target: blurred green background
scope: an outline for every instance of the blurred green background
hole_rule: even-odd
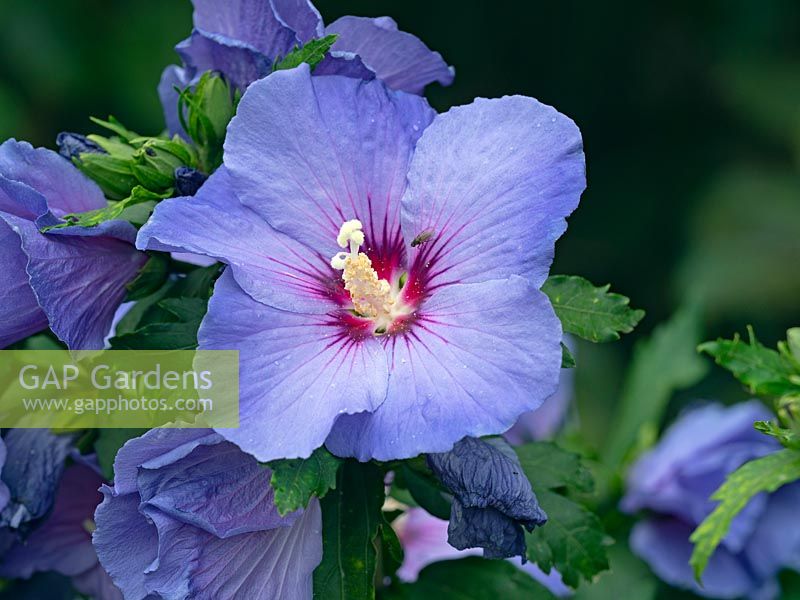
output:
[[[438,110],[469,102],[474,96],[531,95],[570,115],[583,129],[590,185],[559,247],[554,272],[582,274],[598,284],[609,282],[648,314],[636,333],[644,335],[689,299],[704,299],[705,336],[729,335],[751,322],[767,344],[781,338],[787,326],[800,325],[800,3],[795,0],[735,0],[603,3],[436,0],[319,0],[317,4],[327,22],[345,14],[394,17],[402,28],[419,36],[457,68],[456,82],[450,88],[430,87],[429,98]],[[164,125],[155,89],[163,67],[178,60],[172,46],[191,32],[190,0],[1,0],[5,34],[0,39],[0,135],[52,147],[59,130],[92,131],[88,117],[112,114],[142,133],[157,133]],[[579,370],[578,393],[586,428],[599,439],[607,429],[634,336],[627,336],[621,345],[579,348],[585,368]],[[710,382],[688,393],[740,398],[745,394],[716,369]]]

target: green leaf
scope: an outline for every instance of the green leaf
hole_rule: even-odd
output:
[[[753,426],[757,431],[775,438],[785,447],[800,450],[800,441],[797,432],[791,429],[781,426],[777,423],[769,421],[756,421]]]
[[[305,459],[285,459],[267,463],[272,472],[271,484],[274,490],[274,501],[281,515],[306,507],[312,496],[324,497],[329,490],[335,488],[338,470],[343,460],[334,456],[322,446],[314,451],[310,457]]]
[[[199,166],[206,173],[211,173],[222,163],[222,153],[227,127],[235,114],[240,96],[239,91],[232,88],[230,84],[217,73],[209,71],[203,73],[196,85],[179,91],[178,113],[183,127],[196,146]]]
[[[322,600],[368,600],[375,597],[374,581],[377,554],[374,542],[383,521],[381,510],[384,499],[383,471],[371,463],[364,464],[346,460],[339,470],[336,488],[328,493],[321,501],[323,528],[323,557],[313,576],[314,598]]]
[[[167,280],[169,273],[169,260],[168,255],[161,253],[150,253],[150,258],[134,279],[125,287],[128,291],[125,301],[133,301],[140,300],[151,295],[161,288]]]
[[[73,163],[87,176],[96,182],[108,198],[112,200],[121,200],[129,196],[132,189],[137,185],[138,181],[132,170],[131,160],[113,155],[84,153],[78,158],[74,158]]]
[[[140,186],[135,186],[127,198],[116,202],[110,202],[107,207],[81,213],[72,213],[63,216],[64,223],[42,228],[42,233],[74,226],[86,228],[92,228],[109,221],[124,219],[136,226],[140,226],[144,224],[158,201],[172,194],[171,189],[167,195],[154,193]],[[136,206],[146,205],[145,213],[133,212],[126,212]]]
[[[548,516],[547,524],[525,535],[528,547],[527,556],[547,573],[554,567],[561,573],[564,583],[573,588],[577,587],[582,579],[590,581],[601,571],[608,569],[606,546],[607,537],[599,518],[585,507],[560,493],[590,493],[593,489],[594,483],[591,475],[579,456],[546,442],[536,442],[517,447],[516,451],[525,474],[529,479],[541,506]]]
[[[800,452],[792,450],[782,450],[773,454],[748,462],[731,474],[710,499],[721,501],[713,512],[704,520],[692,534],[690,539],[695,545],[690,561],[694,571],[695,577],[699,580],[717,546],[727,533],[732,521],[754,496],[763,492],[772,493],[784,485],[800,479]]]
[[[743,342],[738,334],[731,340],[719,339],[713,342],[707,342],[699,346],[698,350],[712,356],[719,365],[728,370],[754,394],[768,397],[792,394],[800,394],[800,364],[794,357],[790,345],[780,343],[778,351],[768,349],[757,340],[752,328],[748,328],[749,343]]]
[[[579,455],[565,450],[550,442],[533,442],[514,448],[524,471],[534,486],[535,491],[542,488],[553,490],[564,488],[570,491],[581,493],[591,493],[595,487],[592,476]]]
[[[787,347],[790,353],[795,360],[800,362],[800,327],[796,327],[788,330],[787,333]]]
[[[177,135],[170,139],[162,137],[142,136],[127,129],[111,116],[107,122],[92,117],[93,122],[109,130],[113,134],[110,138],[94,134],[86,137],[97,145],[105,152],[84,152],[73,158],[74,164],[101,187],[107,197],[113,200],[121,200],[127,198],[138,185],[162,197],[170,197],[175,181],[174,175],[176,168],[183,166],[195,168],[198,163],[197,153],[188,143]]]
[[[188,350],[197,348],[197,332],[207,309],[207,303],[213,290],[213,285],[220,272],[219,264],[204,268],[195,269],[184,277],[166,283],[161,289],[137,302],[118,324],[115,337],[110,340],[111,348],[117,350],[133,350],[160,349]]]
[[[607,342],[619,339],[621,333],[630,333],[644,315],[644,311],[631,309],[627,297],[608,291],[610,286],[595,287],[592,283],[582,277],[557,275],[548,278],[542,287],[542,291],[548,295],[565,331],[593,342]]]
[[[561,368],[576,368],[576,362],[574,357],[567,346],[563,342],[561,343],[562,355],[562,361]]]
[[[556,597],[526,573],[514,565],[506,561],[489,560],[478,557],[468,557],[457,560],[449,560],[430,564],[421,571],[416,583],[393,586],[380,595],[387,600],[550,600]]]
[[[284,57],[276,62],[272,71],[296,68],[303,63],[309,64],[312,70],[322,61],[327,53],[338,38],[337,34],[332,34],[316,39],[310,40],[301,47],[297,46]]]
[[[110,131],[120,138],[123,142],[128,143],[135,139],[143,137],[138,134],[124,127],[124,125],[113,116],[109,116],[107,121],[94,117],[90,117],[90,120],[94,123]]]
[[[630,449],[635,445],[642,431],[658,425],[673,393],[697,383],[707,372],[707,365],[694,349],[701,338],[700,308],[696,306],[688,306],[677,312],[670,320],[656,328],[649,338],[638,343],[634,350],[633,358],[624,383],[614,428],[610,433],[605,455],[606,465],[615,466],[621,463]]]
[[[548,522],[531,533],[525,533],[528,544],[528,558],[537,564],[548,573],[553,566],[559,571],[565,584],[571,587],[577,587],[582,578],[590,582],[596,574],[609,568],[606,552],[607,538],[599,518],[585,507],[557,493],[547,490],[537,490],[537,497],[541,506],[548,515]]]
[[[382,578],[394,578],[398,569],[400,568],[404,560],[404,552],[402,546],[395,530],[386,519],[386,514],[382,512],[383,518],[380,527],[380,534],[378,540],[376,540],[380,547],[380,574]]]
[[[422,473],[409,467],[405,462],[396,471],[396,484],[408,490],[413,500],[422,508],[432,515],[444,520],[449,520],[451,515],[451,501],[445,496],[440,483],[430,472]]]
[[[113,466],[114,460],[119,449],[130,439],[143,435],[148,429],[99,429],[97,438],[94,443],[94,447],[97,455],[98,462],[104,477],[110,481],[113,480],[114,475]]]

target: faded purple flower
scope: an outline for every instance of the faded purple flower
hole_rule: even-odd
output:
[[[0,461],[2,468],[2,484],[0,496],[0,577],[29,579],[34,573],[55,572],[70,577],[75,588],[82,593],[101,600],[115,600],[123,598],[99,564],[91,542],[92,516],[101,498],[98,490],[103,480],[91,464],[91,460],[75,463],[64,469],[65,461],[70,452],[72,440],[70,436],[55,436],[47,430],[15,429],[7,432],[0,443]]]
[[[473,555],[482,555],[481,550],[476,548],[463,550],[457,550],[448,543],[448,521],[436,518],[420,508],[412,508],[392,522],[404,552],[404,561],[396,573],[401,581],[412,582],[416,580],[421,570],[429,564],[440,561],[458,559]],[[528,562],[523,564],[520,557],[508,559],[550,590],[555,595],[561,597],[569,596],[571,591],[563,582],[559,573],[554,568],[549,574],[545,574],[535,564]]]
[[[241,364],[240,428],[219,433],[263,461],[308,455],[325,442],[336,455],[383,460],[449,450],[462,437],[503,433],[523,412],[535,409],[556,390],[561,360],[561,326],[547,298],[539,289],[547,276],[556,240],[566,228],[565,218],[576,207],[585,184],[581,135],[572,120],[528,97],[481,100],[437,116],[419,96],[390,91],[379,81],[364,82],[342,77],[312,77],[306,66],[276,73],[248,87],[228,131],[223,165],[191,200],[182,197],[161,203],[137,240],[140,248],[205,254],[230,265],[218,282],[199,335],[201,349],[239,349]]]
[[[752,425],[756,420],[770,419],[770,414],[757,400],[729,407],[713,404],[687,411],[665,433],[660,443],[637,462],[629,473],[627,493],[621,507],[628,512],[648,510],[652,513],[634,527],[630,541],[632,549],[647,562],[659,577],[674,586],[690,589],[698,594],[713,598],[775,598],[779,592],[777,574],[783,567],[800,566],[800,525],[795,517],[796,509],[800,504],[800,484],[791,484],[770,495],[757,495],[734,520],[728,533],[712,557],[702,578],[703,588],[695,582],[689,561],[693,549],[688,537],[717,504],[709,497],[724,481],[727,475],[746,462],[769,454],[781,448],[775,440],[756,431]]]
[[[91,532],[93,528],[92,516],[101,499],[98,489],[104,480],[92,469],[82,464],[74,464],[66,469],[57,492],[52,511],[39,526],[33,529],[29,534],[12,545],[0,559],[0,576],[7,578],[29,578],[35,573],[52,571],[70,577],[76,590],[98,600],[122,600],[122,595],[98,562],[91,540]]]
[[[271,598],[304,600],[311,597],[312,573],[322,557],[321,517],[318,501],[312,500],[307,509],[281,517],[273,503],[273,492],[270,486],[271,471],[210,430],[164,429],[151,431],[126,443],[116,456],[114,486],[102,488],[105,498],[95,513],[94,545],[100,560],[127,600],[162,598],[230,599]]]
[[[191,36],[177,45],[176,50],[183,61],[183,67],[170,66],[164,72],[158,89],[170,133],[182,132],[177,109],[177,88],[184,88],[193,84],[202,73],[209,70],[221,72],[235,87],[243,90],[251,83],[271,73],[275,60],[313,39],[332,33],[339,36],[328,57],[318,66],[317,75],[342,75],[364,79],[378,77],[395,89],[421,94],[427,84],[437,81],[444,85],[452,84],[454,72],[437,52],[432,51],[415,36],[398,30],[397,24],[388,16],[374,19],[348,16],[340,18],[326,28],[318,11],[309,0],[194,0],[194,29]]]
[[[6,262],[0,276],[0,349],[49,326],[72,349],[101,349],[115,312],[126,294],[126,285],[146,262],[146,256],[131,245],[137,231],[129,224],[113,220],[91,229],[70,227],[42,234],[40,227],[59,224],[63,215],[106,207],[107,203],[99,188],[56,152],[9,139],[0,146],[0,250]]]

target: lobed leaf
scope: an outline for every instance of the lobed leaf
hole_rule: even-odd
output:
[[[322,61],[327,53],[338,38],[338,34],[332,34],[317,39],[313,39],[307,42],[301,47],[296,47],[284,57],[276,62],[272,71],[296,68],[303,63],[309,64],[312,70]]]
[[[697,348],[701,352],[705,352],[714,358],[717,364],[728,370],[753,393],[760,396],[781,396],[791,394],[800,394],[800,363],[793,355],[794,350],[792,345],[797,343],[796,335],[791,329],[788,334],[789,340],[788,344],[780,344],[778,351],[767,348],[757,340],[752,328],[748,328],[749,343],[742,341],[738,334],[731,340],[720,339],[716,341],[703,343]]]
[[[599,518],[587,508],[568,498],[552,491],[537,489],[537,494],[541,505],[548,515],[548,523],[526,535],[528,546],[528,558],[548,573],[553,566],[559,571],[565,584],[574,588],[578,586],[581,580],[591,581],[600,572],[608,569],[609,565],[606,551],[607,537]]]
[[[800,451],[786,449],[746,463],[729,475],[720,488],[710,498],[721,502],[692,534],[690,539],[695,545],[690,561],[696,578],[700,581],[701,576],[716,548],[727,533],[734,518],[740,513],[753,497],[762,492],[770,493],[789,483],[800,479]]]
[[[328,491],[335,488],[337,476],[342,460],[334,456],[326,448],[322,447],[314,451],[311,456],[305,459],[287,459],[270,462],[268,465],[272,472],[271,484],[274,490],[274,502],[281,515],[306,507],[313,496],[324,497]]]
[[[527,557],[546,572],[555,567],[560,573],[565,584],[573,588],[577,587],[582,579],[590,581],[599,573],[609,568],[606,546],[607,537],[599,518],[584,506],[561,493],[590,493],[594,486],[593,478],[578,455],[564,450],[549,442],[534,442],[516,448],[520,463],[535,490],[541,506],[548,516],[548,523],[526,535]]]
[[[558,275],[549,277],[542,287],[542,291],[548,295],[556,313],[562,323],[564,331],[593,342],[607,342],[619,339],[621,333],[630,333],[644,316],[644,311],[630,308],[628,298],[619,294],[609,292],[609,285],[597,287],[583,277],[573,276]]]

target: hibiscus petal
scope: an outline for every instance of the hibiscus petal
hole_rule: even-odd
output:
[[[114,584],[112,579],[99,563],[96,563],[94,567],[78,575],[72,577],[72,582],[75,590],[87,596],[96,600],[124,600],[122,593]]]
[[[223,438],[211,430],[187,428],[188,429],[153,429],[141,436],[127,441],[118,452],[114,461],[114,494],[127,494],[137,492],[139,468],[156,469],[173,463],[188,455],[200,445],[218,445]]]
[[[236,429],[218,429],[220,434],[263,462],[280,458],[307,457],[322,444],[338,415],[376,409],[385,398],[388,374],[385,352],[376,339],[369,336],[361,340],[349,337],[336,316],[297,313],[278,310],[256,302],[236,284],[230,272],[226,271],[218,281],[205,318],[198,334],[201,349],[227,349],[240,351],[240,426]]]
[[[756,400],[729,407],[711,404],[693,410],[666,430],[659,444],[640,458],[629,471],[627,492],[621,503],[623,510],[631,512],[647,508],[658,511],[683,516],[686,520],[698,522],[710,512],[715,504],[707,498],[722,482],[727,474],[745,462],[773,451],[779,446],[775,440],[756,431],[752,425],[754,421],[770,419],[770,413],[762,403]],[[731,458],[736,459],[731,463],[727,462]],[[705,487],[708,493],[701,493]]]
[[[433,112],[423,98],[389,91],[378,81],[367,82],[343,77],[312,77],[306,64],[296,69],[278,72],[248,88],[229,127],[225,147],[225,163],[240,201],[260,214],[275,228],[326,256],[331,256],[341,249],[334,243],[343,221],[357,218],[363,221],[367,247],[374,259],[390,248],[402,254],[402,240],[399,228],[399,200],[405,188],[405,176],[414,144],[433,117]]]
[[[197,29],[192,32],[191,36],[177,45],[176,50],[192,73],[201,73],[207,71],[218,71],[223,73],[233,86],[244,89],[252,82],[270,73],[272,65],[272,60],[253,47],[243,42],[220,35]]]
[[[12,180],[0,175],[0,211],[29,220],[34,220],[49,211],[45,197],[27,184]]]
[[[182,126],[178,110],[178,104],[179,94],[176,88],[182,90],[189,86],[191,78],[186,69],[175,65],[169,65],[163,72],[158,87],[158,93],[164,113],[166,125],[170,135],[179,135],[183,138],[188,140],[188,136]]]
[[[397,23],[389,17],[373,18],[346,16],[335,21],[326,28],[325,34],[339,34],[332,50],[351,52],[361,57],[363,63],[391,88],[417,94],[422,94],[427,84],[437,81],[444,86],[450,85],[454,78],[454,69],[448,66],[440,54],[431,50],[416,36],[398,30]]]
[[[353,78],[367,80],[373,80],[376,76],[375,72],[366,66],[357,54],[350,52],[331,50],[314,69],[314,76],[337,75]]]
[[[103,341],[112,324],[115,312],[127,293],[126,287],[148,260],[146,254],[139,252],[131,245],[115,239],[103,237],[94,238],[42,235],[33,223],[6,215],[5,220],[20,235],[23,250],[28,258],[27,271],[30,277],[30,284],[56,335],[72,349],[100,349],[104,347]]]
[[[723,547],[719,547],[712,556],[702,578],[703,588],[696,583],[689,561],[693,547],[689,539],[693,528],[678,519],[650,519],[637,523],[633,528],[630,539],[631,548],[639,557],[646,561],[659,578],[674,586],[692,590],[696,593],[714,598],[736,598],[754,596],[763,582],[756,580],[748,565],[741,559]]]
[[[279,55],[285,55],[298,41],[294,31],[278,18],[273,7],[273,2],[269,0],[227,0],[223,2],[216,0],[192,0],[194,7],[194,24],[196,28],[214,34],[219,34],[231,40],[241,41],[263,54],[273,59]]]
[[[318,501],[312,500],[307,510],[291,526],[243,534],[223,539],[191,526],[170,520],[156,510],[149,514],[159,532],[158,557],[144,576],[147,589],[167,598],[181,598],[188,597],[211,600],[217,598],[276,598],[291,600],[305,600],[311,596],[312,574],[322,557],[321,514]]]
[[[8,179],[26,184],[44,196],[51,209],[58,214],[81,212],[105,207],[107,203],[100,188],[70,163],[57,153],[44,148],[35,148],[26,142],[19,142],[12,139],[0,144],[0,174]]]
[[[3,556],[0,562],[0,576],[10,578],[28,578],[35,572],[54,571],[71,576],[80,574],[96,566],[97,559],[86,524],[93,516],[95,509],[102,497],[98,491],[103,479],[88,467],[75,464],[66,469],[58,489],[53,511],[40,526]]]
[[[272,4],[276,13],[280,20],[296,32],[298,40],[304,43],[313,38],[321,37],[323,33],[323,24],[321,15],[314,5],[308,0],[272,0]]]
[[[141,600],[147,597],[149,593],[145,580],[144,572],[156,558],[157,542],[156,528],[138,511],[139,499],[137,494],[115,495],[109,487],[103,486],[104,499],[95,512],[95,522],[97,527],[93,535],[93,542],[99,561],[109,574],[116,586],[120,588],[127,600]]]
[[[199,598],[279,598],[283,600],[306,600],[312,596],[312,573],[322,559],[322,523],[319,502],[314,498],[302,516],[297,519],[292,526],[245,534],[226,539],[214,538],[202,545],[198,559],[198,568],[191,581],[190,591]]]
[[[537,409],[557,388],[561,359],[561,326],[547,298],[523,278],[514,277],[477,284],[448,286],[437,291],[426,300],[408,334],[387,339],[391,376],[386,400],[374,413],[340,417],[327,443],[333,453],[345,456],[356,456],[358,460],[408,458],[424,452],[445,452],[463,437],[503,433],[522,412]]]
[[[2,218],[2,213],[0,213],[0,253],[5,261],[0,273],[0,348],[4,348],[37,332],[47,328],[47,318],[41,309],[31,288],[26,270],[27,259],[21,247],[21,241],[18,235]]]
[[[436,118],[419,141],[408,176],[409,186],[402,202],[402,226],[407,244],[424,233],[433,235],[428,242],[410,250],[410,258],[424,271],[430,287],[456,282],[472,283],[518,275],[529,278],[538,288],[547,277],[554,253],[554,244],[566,228],[565,218],[576,208],[585,184],[585,169],[580,132],[573,122],[553,109],[530,98],[516,96],[493,100],[479,99],[469,105],[454,108]]]
[[[9,489],[10,500],[0,515],[0,525],[17,529],[24,523],[43,517],[52,507],[72,440],[70,436],[56,436],[46,429],[12,429],[5,434],[4,439],[7,451],[6,461],[3,467],[3,481]]]
[[[797,509],[800,504],[800,484],[794,483],[782,488],[768,497],[767,504],[762,517],[744,549],[748,565],[763,577],[773,577],[782,568],[791,568],[796,570],[800,568],[800,524],[796,518]]]
[[[331,291],[341,287],[340,276],[329,265],[329,257],[322,256],[270,227],[261,216],[239,202],[231,187],[230,177],[223,166],[215,172],[194,197],[169,199],[159,204],[148,223],[141,229],[137,242],[138,247],[143,249],[201,254],[229,264],[237,283],[255,299],[276,308],[298,312],[323,313],[332,310]]]
[[[274,493],[270,485],[271,471],[259,465],[253,457],[244,453],[228,442],[211,446],[199,446],[188,455],[166,466],[156,469],[140,468],[138,482],[142,502],[159,509],[164,515],[207,531],[218,537],[230,537],[237,534],[291,525],[293,518],[281,518],[273,502]]]

